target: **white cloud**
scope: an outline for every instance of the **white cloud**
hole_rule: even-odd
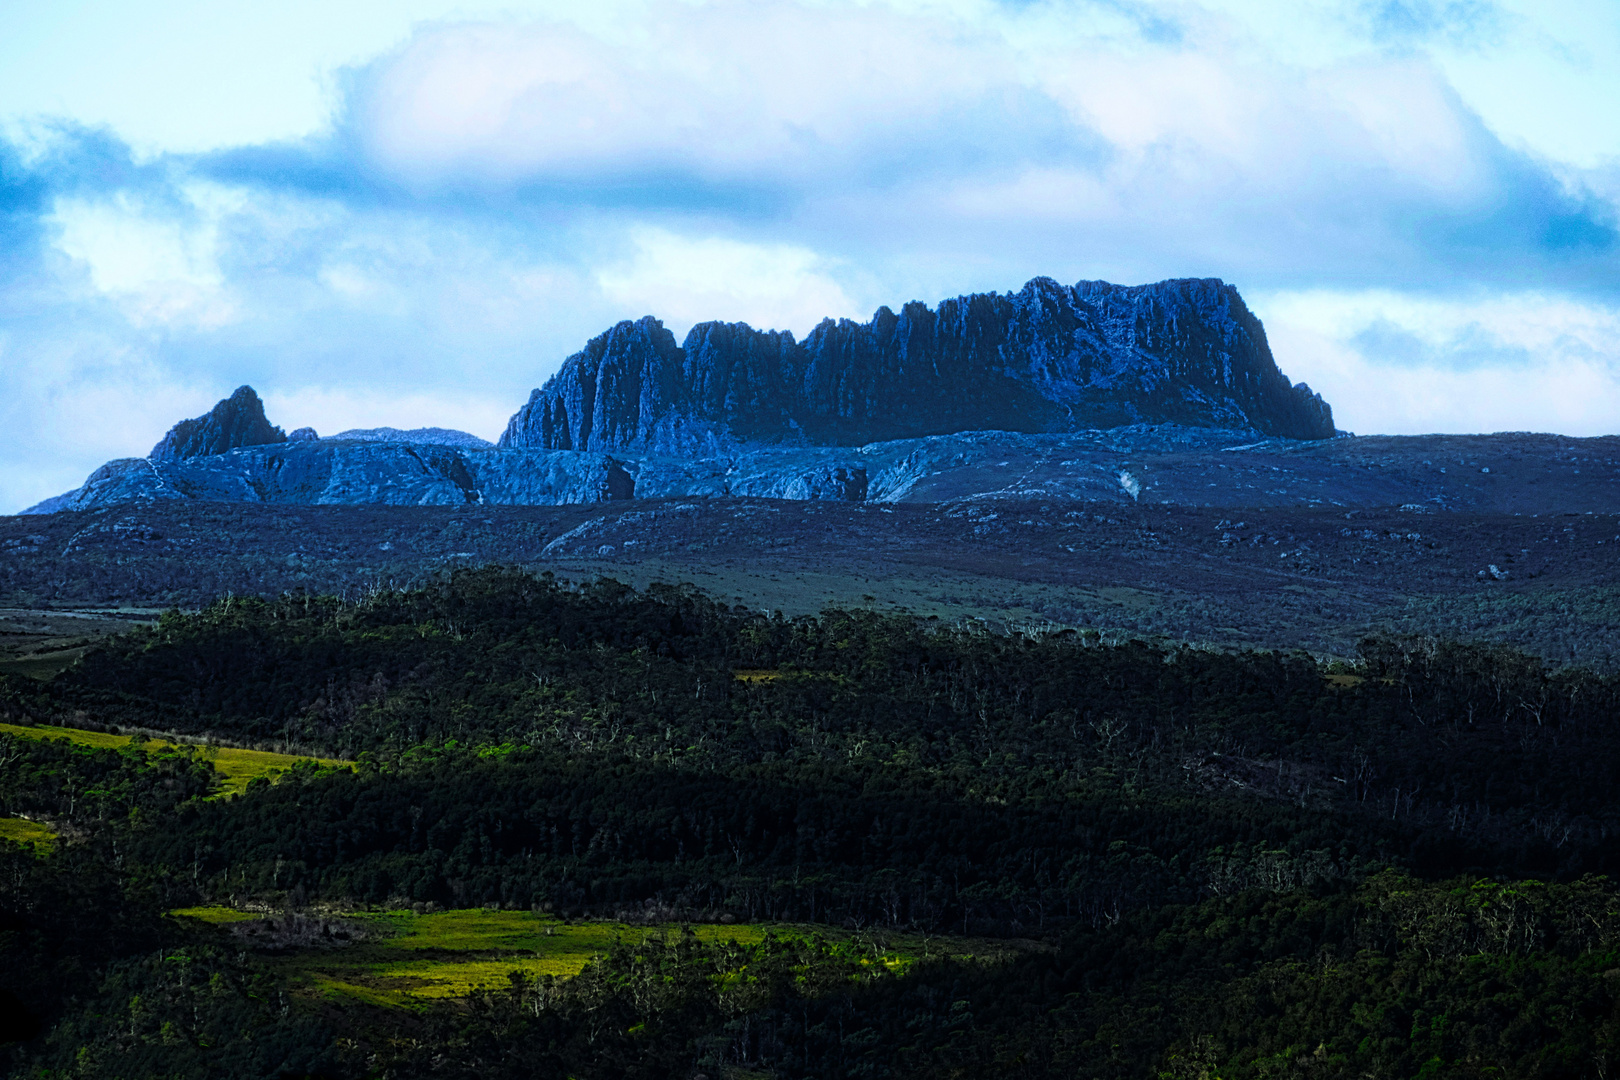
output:
[[[789,329],[801,337],[825,317],[863,317],[823,259],[810,249],[796,246],[752,244],[714,237],[690,238],[657,228],[643,228],[634,232],[635,255],[626,262],[604,269],[597,275],[605,294],[627,311],[639,311],[659,316],[679,339],[694,323],[711,320],[744,321],[760,329]]]
[[[1111,159],[1117,181],[1135,183],[1150,171],[1161,188],[1206,180],[1211,160],[1274,189],[1334,181],[1322,171],[1338,163],[1410,178],[1445,191],[1477,174],[1476,124],[1435,67],[1421,59],[1357,55],[1303,67],[1232,34],[1230,26],[1203,18],[1188,30],[1197,38],[1157,46],[1095,33],[1083,20],[1051,18],[1051,12],[987,19],[951,11],[902,12],[885,6],[726,3],[703,5],[654,5],[641,35],[606,37],[563,23],[460,25],[428,30],[370,70],[354,103],[357,135],[381,165],[416,181],[510,183],[655,174],[814,186],[833,178],[869,188],[876,170],[906,161],[910,173],[880,178],[903,186],[930,173],[1013,174],[1066,158],[1092,166]]]
[[[1430,65],[1368,58],[1311,71],[1219,47],[1193,56],[1164,50],[1147,56],[1089,53],[1045,74],[1041,84],[1075,119],[1103,136],[1112,150],[1100,166],[1029,162],[1009,175],[971,174],[941,183],[933,194],[942,220],[996,223],[1003,235],[1033,249],[1068,244],[1113,271],[1145,278],[1210,273],[1248,281],[1386,275],[1398,280],[1428,274],[1451,258],[1478,256],[1420,239],[1418,230],[1429,221],[1489,213],[1508,185],[1491,142]],[[1498,241],[1487,232],[1478,238],[1486,247]]]
[[[559,23],[431,27],[357,77],[348,128],[372,167],[422,195],[483,192],[685,233],[721,232],[748,243],[801,247],[898,281],[919,278],[916,266],[995,264],[1014,275],[1157,277],[1213,274],[1272,288],[1291,280],[1408,284],[1461,274],[1466,281],[1614,277],[1594,251],[1542,241],[1568,228],[1605,243],[1604,208],[1580,170],[1548,170],[1500,144],[1424,55],[1336,54],[1307,63],[1270,51],[1231,17],[1191,14],[1178,37],[1125,39],[1064,15],[1074,6],[1035,7],[1026,14],[835,4],[652,4],[637,33],[611,35]],[[724,218],[724,228],[694,228],[679,217]]]
[[[602,0],[586,5],[559,0],[503,0],[487,3],[447,0],[287,0],[264,4],[185,0],[133,4],[119,0],[75,0],[71,4],[5,4],[5,32],[0,39],[0,120],[41,115],[67,116],[90,127],[109,125],[144,154],[199,151],[309,136],[326,129],[340,97],[334,76],[345,65],[360,64],[406,40],[417,25],[450,18],[500,18],[523,12],[599,25],[626,21],[636,4]]]
[[[509,183],[537,177],[563,181],[611,170],[629,176],[675,170],[700,178],[744,180],[837,173],[892,152],[945,124],[983,97],[1019,87],[1016,56],[991,29],[969,37],[960,21],[944,16],[920,17],[877,6],[822,8],[785,3],[692,5],[667,3],[652,7],[638,34],[607,40],[565,23],[450,26],[418,35],[404,50],[375,66],[354,107],[359,136],[379,164],[414,181]]]
[[[179,204],[146,205],[131,192],[119,192],[104,198],[57,198],[50,223],[54,228],[56,249],[84,266],[90,286],[123,308],[136,327],[185,323],[201,327],[219,327],[235,319],[237,306],[218,261],[221,223],[226,217],[241,210],[247,200],[242,192],[195,182],[178,190]]]
[[[1312,325],[1325,334],[1348,339],[1380,321],[1392,323],[1437,350],[1480,334],[1488,336],[1502,352],[1521,350],[1530,355],[1547,355],[1553,352],[1578,353],[1594,359],[1605,357],[1620,375],[1620,312],[1567,297],[1538,293],[1497,294],[1462,298],[1416,295],[1383,290],[1352,292],[1311,291],[1279,294],[1262,298],[1271,318],[1293,324]]]
[[[439,427],[465,431],[494,442],[522,402],[470,390],[460,393],[424,393],[392,388],[337,387],[308,387],[281,389],[263,394],[268,418],[289,432],[303,426],[313,427],[323,437],[351,429]]]
[[[1351,294],[1314,292],[1250,298],[1265,319],[1269,339],[1280,364],[1293,379],[1306,381],[1333,405],[1337,426],[1360,433],[1404,434],[1514,430],[1548,431],[1574,435],[1614,434],[1620,411],[1620,312],[1566,298],[1534,294],[1503,295],[1461,300],[1373,292]]]
[[[51,335],[23,334],[12,328],[0,329],[0,470],[0,512],[9,513],[78,486],[93,468],[112,458],[145,455],[177,418],[196,414],[210,406],[218,395],[176,378],[145,346],[89,326],[69,324]]]

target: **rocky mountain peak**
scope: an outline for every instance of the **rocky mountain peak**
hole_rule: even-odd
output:
[[[1069,287],[1042,276],[1014,293],[971,294],[942,301],[935,309],[914,300],[896,312],[885,305],[867,323],[825,319],[800,343],[787,333],[758,331],[742,323],[698,323],[680,347],[656,318],[620,323],[570,358],[512,419],[500,445],[508,447],[696,454],[721,444],[760,441],[844,446],[984,429],[1040,434],[1167,422],[1305,440],[1334,436],[1331,408],[1303,384],[1294,386],[1275,364],[1262,327],[1234,287],[1216,279],[1183,279],[1131,287],[1088,281]]]
[[[271,424],[266,417],[262,402],[252,387],[243,385],[204,415],[177,423],[153,449],[148,457],[153,460],[175,460],[221,454],[239,447],[286,442],[287,438],[282,429]]]

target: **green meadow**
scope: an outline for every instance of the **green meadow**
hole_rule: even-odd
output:
[[[261,777],[273,780],[300,761],[313,761],[320,765],[339,768],[351,766],[352,762],[230,747],[198,746],[198,750],[220,776],[222,789],[213,797],[229,797],[245,791],[249,783]],[[120,749],[131,744],[132,736],[48,725],[26,726],[0,723],[0,732],[26,738],[39,739],[64,738],[76,744],[100,748]],[[148,739],[143,742],[144,749],[151,751],[175,748],[179,744],[159,739]]]
[[[76,744],[100,748],[121,748],[129,744],[132,737],[50,725],[23,726],[0,722],[0,732],[20,737],[40,740],[58,738],[66,739]]]
[[[169,912],[171,916],[187,919],[194,919],[210,925],[225,925],[252,920],[261,917],[258,913],[241,911],[230,907],[214,905],[176,909]]]
[[[823,926],[792,924],[684,924],[636,925],[607,921],[570,921],[526,911],[467,909],[425,914],[394,912],[342,916],[366,928],[368,940],[336,950],[303,950],[281,961],[280,966],[307,994],[331,1001],[350,1000],[391,1007],[415,1008],[437,999],[454,998],[511,985],[511,975],[571,977],[621,942],[632,946],[665,935],[682,934],[688,926],[701,942],[758,945],[771,933],[779,937],[822,937],[830,941],[865,945],[885,966],[897,971],[926,956],[989,960],[1003,959],[1023,950],[1006,942],[934,937],[912,934],[860,935]],[[222,906],[180,909],[171,914],[220,926],[257,917]]]

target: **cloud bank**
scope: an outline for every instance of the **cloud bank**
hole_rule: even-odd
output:
[[[1341,425],[1360,431],[1548,429],[1583,435],[1615,430],[1620,405],[1620,256],[1614,164],[1592,170],[1545,157],[1492,131],[1428,51],[1432,42],[1485,51],[1519,18],[1488,4],[1411,2],[1352,5],[1336,12],[1359,44],[1312,60],[1283,54],[1238,13],[1214,7],[1060,3],[953,7],[774,3],[650,4],[614,28],[543,19],[423,24],[395,49],[340,74],[330,127],[304,139],[188,153],[137,154],[114,132],[55,121],[23,125],[0,151],[0,511],[70,488],[106,457],[144,453],[173,421],[252,381],[286,427],[461,425],[485,437],[585,339],[618,319],[658,314],[678,332],[706,317],[805,331],[823,316],[866,317],[876,305],[1018,286],[1033,275],[1132,282],[1215,275],[1238,284],[1267,323],[1281,367],[1334,402]]]

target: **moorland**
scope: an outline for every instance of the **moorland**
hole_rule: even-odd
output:
[[[1283,506],[1207,507],[1068,500],[972,499],[923,504],[751,499],[673,499],[530,507],[269,506],[237,503],[136,503],[97,510],[0,519],[0,670],[51,672],[72,661],[101,636],[153,618],[168,605],[193,610],[225,595],[271,597],[297,590],[357,598],[373,591],[424,584],[453,569],[496,563],[588,581],[604,575],[639,586],[686,581],[729,603],[794,617],[836,606],[902,612],[955,624],[977,620],[998,629],[1047,626],[1233,647],[1299,648],[1351,659],[1362,636],[1416,634],[1513,645],[1549,660],[1612,670],[1620,665],[1620,517],[1610,500],[1561,489],[1567,512],[1432,511],[1394,506]]]

